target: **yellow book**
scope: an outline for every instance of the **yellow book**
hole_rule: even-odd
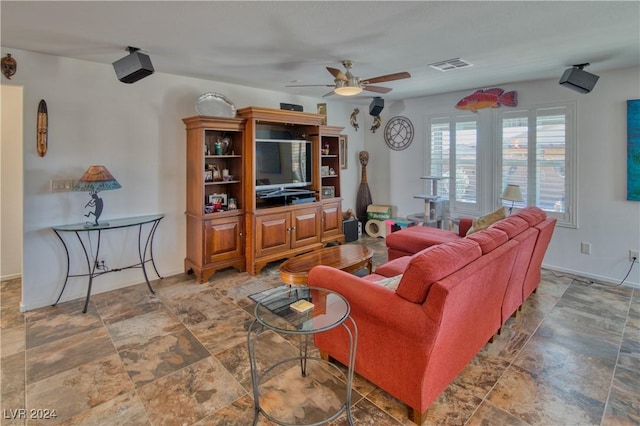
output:
[[[306,300],[299,300],[291,304],[290,303],[290,308],[298,312],[305,312],[314,307],[314,304]]]

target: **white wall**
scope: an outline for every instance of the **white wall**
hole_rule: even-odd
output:
[[[212,91],[224,94],[239,108],[251,105],[278,108],[280,102],[301,104],[307,112],[315,112],[317,102],[327,102],[329,125],[344,126],[349,139],[349,166],[343,179],[345,195],[353,191],[353,198],[345,200],[345,209],[354,206],[355,191],[353,183],[357,160],[352,157],[364,143],[362,132],[355,133],[348,122],[353,106],[329,101],[163,74],[159,72],[131,85],[119,82],[111,65],[107,65],[5,48],[1,54],[11,53],[18,63],[18,70],[10,84],[24,86],[24,234],[23,309],[28,310],[53,303],[62,286],[66,260],[62,246],[50,228],[54,225],[83,222],[88,194],[80,192],[50,193],[49,180],[55,178],[79,178],[90,164],[104,164],[122,185],[122,189],[100,193],[106,205],[101,219],[141,215],[161,212],[165,214],[156,234],[154,255],[161,274],[170,275],[182,272],[185,253],[185,131],[181,118],[195,115],[194,102],[201,93]],[[137,234],[132,230],[106,234],[100,256],[112,267],[125,266],[133,257]],[[34,139],[37,107],[40,98],[47,101],[49,116],[49,149],[44,159],[37,155]],[[143,281],[140,270],[135,269],[103,276],[94,281],[94,294]],[[71,278],[62,301],[86,296],[86,278]],[[76,245],[74,260],[81,263],[80,250]],[[123,240],[129,249],[122,250]],[[85,272],[80,268],[71,273]]]
[[[185,252],[185,131],[181,119],[195,114],[194,102],[198,95],[207,91],[223,92],[239,108],[252,105],[277,108],[280,102],[303,104],[305,111],[315,112],[317,102],[327,102],[329,125],[344,126],[349,139],[348,169],[342,171],[343,209],[354,208],[356,192],[360,182],[359,151],[366,148],[372,156],[367,170],[374,203],[397,205],[398,215],[405,215],[422,209],[422,202],[411,197],[424,189],[418,177],[424,172],[424,115],[450,109],[466,92],[388,103],[382,113],[383,125],[374,135],[369,131],[372,121],[366,106],[358,105],[360,130],[356,131],[349,125],[349,116],[355,105],[164,74],[159,72],[132,85],[119,83],[111,66],[3,48],[1,54],[11,53],[18,62],[18,73],[12,77],[11,85],[24,87],[24,127],[23,131],[24,179],[24,211],[23,310],[52,304],[61,288],[66,260],[61,245],[51,230],[52,225],[82,222],[87,193],[50,193],[49,182],[52,178],[79,178],[90,164],[105,164],[122,185],[122,189],[101,193],[105,203],[104,219],[161,212],[166,215],[157,232],[154,252],[161,274],[168,275],[182,272]],[[582,95],[558,86],[556,80],[501,85],[505,89],[518,91],[520,105],[572,100],[577,101],[579,177],[579,229],[557,229],[545,260],[548,267],[614,282],[622,278],[628,269],[627,250],[640,248],[640,203],[625,201],[626,161],[626,100],[640,97],[637,68],[604,73],[592,94]],[[390,151],[384,142],[383,127],[393,115],[405,115],[413,121],[416,133],[412,146],[403,151]],[[46,99],[49,110],[49,150],[44,158],[38,157],[35,147],[36,112],[39,99]],[[137,236],[130,232],[108,238],[102,248],[105,260],[112,268],[125,263],[132,253],[122,251],[122,239],[130,246]],[[94,294],[143,281],[139,270],[131,270],[99,277],[95,282]],[[85,297],[86,279],[74,278],[70,282],[62,300]],[[580,255],[580,241],[592,242],[592,255]],[[638,266],[627,281],[638,286]]]
[[[22,251],[23,247],[22,228],[23,197],[22,150],[23,131],[22,126],[23,119],[22,114],[22,97],[23,89],[19,86],[0,85],[0,105],[2,121],[0,141],[0,280],[6,280],[20,277],[22,269]]]
[[[506,91],[514,90],[518,92],[519,106],[575,101],[577,106],[578,184],[578,229],[557,227],[544,262],[547,267],[588,277],[616,283],[623,279],[631,264],[628,260],[628,249],[640,249],[640,202],[626,201],[626,100],[640,98],[640,69],[634,68],[599,73],[600,78],[594,90],[589,94],[584,95],[559,86],[556,79],[498,85]],[[398,216],[419,212],[424,208],[421,200],[413,199],[413,194],[425,191],[424,183],[418,177],[424,173],[425,149],[425,117],[430,114],[453,112],[456,102],[473,92],[469,91],[406,100],[397,104],[391,104],[383,112],[383,126],[393,115],[404,115],[412,120],[416,132],[413,143],[405,151],[391,151],[385,145],[382,132],[368,133],[365,143],[366,149],[373,153],[371,161],[380,173],[372,170],[369,180],[374,203],[396,205]],[[626,283],[630,285],[639,286],[640,267],[636,264]],[[488,109],[477,112],[485,122],[493,123],[493,110]],[[593,254],[585,255],[580,253],[580,242],[591,242]],[[483,188],[493,194],[492,199],[498,198],[494,188]],[[494,205],[482,206],[485,212],[491,211]],[[388,187],[382,180],[391,183]],[[382,170],[388,164],[388,170]]]

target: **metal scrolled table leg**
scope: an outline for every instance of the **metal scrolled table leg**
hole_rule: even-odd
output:
[[[258,335],[258,331],[253,329],[259,321],[254,320],[249,327],[247,339],[249,359],[251,373],[253,393],[254,403],[254,411],[253,426],[257,425],[260,412],[259,397],[257,365],[256,366],[255,349],[255,341]]]
[[[90,298],[92,286],[92,281],[95,275],[96,262],[95,261],[91,267],[89,255],[85,246],[77,230],[75,233],[80,243],[84,253],[87,264],[89,280],[87,294],[83,311],[81,312],[86,313],[87,311]],[[98,238],[95,259],[97,259],[99,255],[100,246],[101,238],[101,232],[102,231],[98,230]],[[87,230],[87,234],[91,231]]]
[[[59,233],[55,230],[53,231],[60,240],[65,250],[67,262],[66,267],[66,276],[64,281],[63,286],[58,297],[55,302],[52,306],[56,306],[57,304],[60,300],[63,293],[65,289],[69,278],[70,262],[70,258],[68,249],[64,240]]]
[[[148,247],[153,235],[154,225],[150,230],[143,249],[141,242],[142,242],[142,232],[143,224],[139,224],[138,241],[138,251],[140,263],[147,286],[151,293],[155,295],[155,292],[150,284],[145,265],[146,261],[146,255]],[[151,261],[153,258],[151,254]],[[155,269],[155,263],[154,266]],[[157,269],[156,272],[157,275]]]
[[[147,241],[147,245],[149,245],[150,260],[151,260],[154,269],[157,276],[161,279],[163,279],[163,278],[159,273],[156,266],[153,254],[153,241],[155,237],[155,233],[158,226],[162,218],[160,218],[154,222],[152,226],[149,237]],[[146,248],[145,246],[145,250],[146,252]]]
[[[355,361],[357,346],[358,332],[356,323],[349,315],[342,324],[343,327],[349,336],[349,340],[350,346],[348,364],[346,398],[346,413],[348,422],[350,425],[354,425],[351,410],[351,399],[353,375],[355,365]],[[353,327],[353,332],[346,323],[348,319]]]

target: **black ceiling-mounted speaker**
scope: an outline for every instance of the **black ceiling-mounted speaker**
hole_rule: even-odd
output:
[[[130,47],[127,48],[130,54],[112,64],[119,80],[124,83],[131,84],[145,77],[154,73],[154,69],[149,56],[140,52],[138,48]]]
[[[384,107],[384,101],[385,100],[380,97],[374,97],[369,107],[369,112],[371,116],[379,116],[379,115],[382,111]]]
[[[584,64],[575,65],[571,68],[565,70],[559,82],[559,84],[584,94],[591,92],[599,78],[600,77],[583,70],[584,67],[589,65],[588,63]]]

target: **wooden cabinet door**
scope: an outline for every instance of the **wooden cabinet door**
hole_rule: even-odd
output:
[[[241,216],[230,217],[210,220],[204,222],[205,233],[204,231],[205,256],[204,263],[212,263],[243,256],[243,237]]]
[[[255,220],[256,228],[256,242],[255,247],[256,253],[256,257],[264,256],[288,250],[290,249],[291,220],[291,216],[289,212],[283,212],[281,213],[276,213],[256,216]]]
[[[321,240],[321,229],[320,210],[318,206],[308,208],[299,210],[295,210],[291,212],[291,222],[293,225],[291,235],[291,247],[292,249],[315,243],[319,243]]]
[[[327,202],[322,204],[322,234],[323,238],[329,236],[337,235],[342,233],[342,222],[341,201],[335,202]]]

